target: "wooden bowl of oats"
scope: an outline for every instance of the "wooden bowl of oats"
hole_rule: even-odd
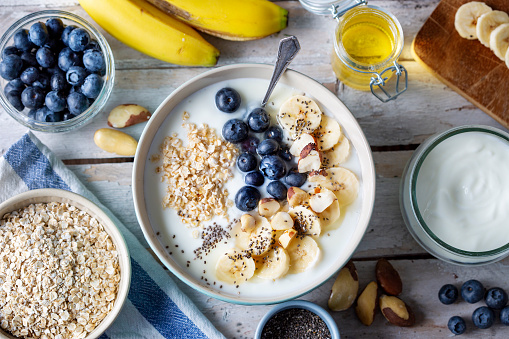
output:
[[[0,338],[40,337],[51,332],[55,338],[59,333],[61,338],[98,338],[116,319],[128,295],[131,275],[130,257],[124,238],[110,217],[91,201],[77,194],[59,189],[37,189],[20,194],[0,204],[0,309]]]

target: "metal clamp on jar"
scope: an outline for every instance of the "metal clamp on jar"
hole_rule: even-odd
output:
[[[368,5],[366,0],[343,0],[339,1],[321,0],[299,0],[305,9],[313,13],[322,15],[331,14],[338,22],[335,32],[334,41],[334,50],[332,54],[332,67],[338,79],[348,86],[358,90],[371,91],[382,103],[395,99],[408,88],[407,70],[397,62],[404,46],[402,27],[394,15],[379,7]],[[395,74],[397,75],[394,81],[387,81]]]

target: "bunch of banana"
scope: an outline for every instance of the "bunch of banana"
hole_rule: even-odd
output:
[[[455,28],[461,37],[471,40],[479,39],[482,44],[492,50],[496,56],[506,63],[509,68],[509,15],[502,11],[494,10],[484,3],[473,1],[460,6],[455,15]]]
[[[79,0],[82,7],[97,23],[111,35],[127,45],[141,52],[158,59],[175,64],[189,66],[212,66],[216,64],[219,56],[219,50],[206,41],[198,32],[184,22],[186,22],[205,32],[231,40],[248,40],[261,38],[279,31],[287,26],[287,11],[280,7],[266,0],[220,0],[212,1],[190,0],[180,1],[150,0],[155,6],[145,0]]]

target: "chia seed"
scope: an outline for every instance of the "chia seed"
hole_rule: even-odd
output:
[[[261,336],[262,339],[280,339],[284,338],[301,339],[322,339],[331,338],[330,332],[324,321],[316,314],[308,310],[300,308],[289,308],[281,311],[277,313],[268,320],[263,329]]]

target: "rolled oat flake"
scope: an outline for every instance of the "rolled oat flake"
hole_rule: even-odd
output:
[[[290,308],[279,312],[269,319],[263,329],[261,336],[262,339],[280,339],[284,338],[301,339],[322,339],[331,338],[330,332],[324,321],[317,315],[311,311],[301,308]]]

